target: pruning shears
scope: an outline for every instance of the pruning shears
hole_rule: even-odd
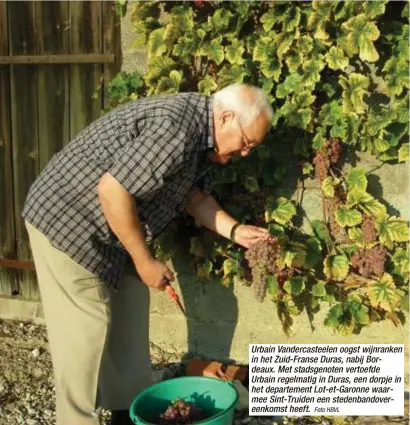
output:
[[[170,299],[176,304],[181,312],[186,316],[186,314],[185,310],[180,301],[179,295],[177,293],[173,287],[172,287],[170,282],[169,279],[164,279],[164,282],[166,286],[166,290]]]

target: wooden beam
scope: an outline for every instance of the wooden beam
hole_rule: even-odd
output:
[[[74,64],[111,63],[115,62],[115,54],[97,54],[91,53],[89,54],[43,55],[18,55],[0,56],[0,65],[27,65],[50,64]]]
[[[0,259],[0,267],[4,267],[9,268],[18,269],[35,270],[35,267],[34,262],[17,260],[4,259]]]

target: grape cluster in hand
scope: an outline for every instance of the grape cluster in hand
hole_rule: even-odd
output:
[[[159,425],[181,425],[190,424],[206,419],[205,415],[203,410],[198,408],[192,403],[186,402],[181,399],[175,399],[165,412],[160,414],[159,419]]]
[[[277,270],[276,261],[279,257],[280,253],[280,247],[276,239],[260,241],[252,245],[245,254],[245,257],[252,271],[252,285],[254,289],[255,298],[259,301],[262,302],[266,294],[267,284],[266,279],[269,274],[275,274]]]
[[[352,267],[357,270],[359,274],[366,278],[369,278],[374,275],[380,278],[383,274],[387,251],[383,246],[379,245],[372,248],[360,248],[357,252],[352,255],[351,261]]]
[[[368,243],[375,242],[377,237],[377,234],[374,222],[374,220],[371,216],[365,215],[364,215],[361,227],[363,233],[364,239],[365,242]]]

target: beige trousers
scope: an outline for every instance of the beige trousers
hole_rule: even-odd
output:
[[[107,287],[94,275],[78,264],[63,252],[53,247],[45,236],[26,222],[33,254],[46,323],[53,365],[56,394],[57,425],[98,425],[101,407],[111,410],[121,410],[128,409],[134,397],[152,383],[151,378],[149,343],[149,289],[134,275],[126,273],[119,285],[119,292],[115,293]]]

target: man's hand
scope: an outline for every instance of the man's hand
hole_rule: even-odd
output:
[[[139,264],[135,264],[138,273],[144,283],[148,286],[155,289],[161,290],[165,290],[167,281],[172,281],[174,278],[174,276],[167,266],[162,263],[154,258],[151,259]]]
[[[240,224],[235,230],[234,235],[234,242],[239,244],[246,248],[250,248],[253,244],[258,242],[262,240],[267,240],[271,238],[267,229],[250,225],[244,225]]]

